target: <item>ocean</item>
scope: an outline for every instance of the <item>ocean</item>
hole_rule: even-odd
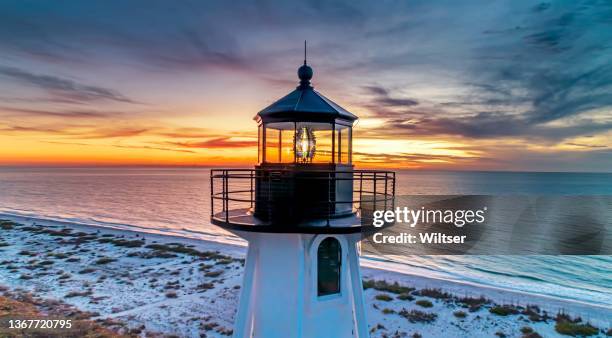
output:
[[[7,167],[0,169],[0,214],[6,214],[157,233],[162,233],[231,243],[244,244],[242,240],[210,224],[210,190],[209,169],[203,168],[53,168]],[[416,274],[568,299],[612,308],[612,256],[497,256],[409,256],[396,260],[407,266]],[[397,195],[441,195],[464,194],[499,195],[612,195],[612,173],[557,173],[397,171]],[[388,257],[375,257],[384,260]]]

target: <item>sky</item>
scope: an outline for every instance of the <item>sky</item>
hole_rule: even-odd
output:
[[[0,5],[0,165],[128,165],[243,166],[257,162],[257,127],[252,118],[257,112],[294,89],[298,83],[296,71],[303,61],[303,40],[308,40],[308,63],[314,68],[313,87],[360,118],[354,129],[354,160],[359,167],[459,170],[577,171],[612,172],[612,3],[605,1],[350,1],[48,1],[5,0]]]

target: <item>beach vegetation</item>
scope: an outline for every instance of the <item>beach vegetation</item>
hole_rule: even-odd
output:
[[[201,326],[204,330],[208,331],[213,330],[216,326],[217,328],[218,324],[214,322],[209,322],[211,323],[205,323]]]
[[[397,296],[397,299],[405,301],[413,301],[415,299],[411,294],[407,293],[402,293]]]
[[[399,315],[405,318],[412,323],[430,323],[436,320],[437,314],[433,313],[429,313],[417,310],[408,310],[404,308],[399,312]]]
[[[416,304],[420,306],[425,308],[429,308],[433,307],[433,305],[431,301],[422,299],[423,300],[420,300],[416,301]]]
[[[205,273],[204,276],[209,277],[216,277],[220,276],[223,272],[222,270],[217,270],[215,271],[210,271]]]
[[[200,251],[190,247],[184,245],[179,243],[171,243],[169,244],[151,244],[146,246],[146,248],[162,251],[189,255],[197,257],[204,259],[213,259],[217,260],[224,259],[233,259],[229,256],[223,255],[216,251]]]
[[[56,317],[67,317],[73,320],[72,327],[68,332],[66,329],[31,328],[27,329],[27,337],[44,337],[53,338],[76,337],[91,337],[120,338],[127,337],[112,331],[88,319],[94,314],[68,309],[69,313],[62,312],[64,307],[58,301],[45,301],[42,303],[24,295],[17,300],[0,296],[0,315],[5,318],[33,318],[42,319]],[[0,328],[0,337],[20,337],[26,333],[16,331],[5,326]],[[48,311],[42,312],[37,308],[36,304],[43,305],[46,308],[51,308],[51,314]]]
[[[14,223],[9,221],[0,221],[0,228],[3,230],[10,230],[14,229]]]
[[[370,329],[370,333],[373,333],[377,331],[378,330],[383,330],[387,329],[382,324],[378,323],[378,324]]]
[[[215,331],[220,334],[222,335],[231,336],[233,333],[233,331],[234,330],[223,327],[217,327]]]
[[[445,292],[440,289],[436,288],[425,288],[420,290],[413,292],[414,295],[433,298],[436,299],[451,299],[453,296],[449,293]]]
[[[97,240],[100,243],[106,243],[111,244],[115,246],[132,248],[141,247],[145,244],[145,240],[129,240],[123,239],[105,238],[101,238]]]
[[[86,290],[84,291],[74,291],[70,292],[63,297],[67,298],[84,297],[86,297],[92,295],[92,291],[90,290]]]
[[[80,274],[89,274],[95,272],[96,270],[92,268],[86,268],[78,272]]]
[[[230,264],[234,261],[233,260],[232,258],[220,258],[222,259],[218,259],[215,264],[219,264],[224,265]]]
[[[376,300],[383,301],[387,302],[392,300],[394,299],[390,296],[386,294],[379,294],[375,296],[375,298]]]
[[[384,308],[382,311],[383,314],[394,314],[395,312],[395,310],[388,308]]]
[[[541,311],[539,307],[535,305],[527,305],[521,312],[521,314],[527,316],[530,321],[535,322],[539,322],[544,321],[548,319],[548,315],[541,315]]]
[[[396,294],[409,293],[415,290],[415,288],[403,286],[397,282],[389,283],[384,280],[363,280],[363,288],[366,289],[372,288],[378,291],[383,291],[392,293]]]
[[[467,313],[463,311],[459,311],[461,310],[457,311],[454,311],[453,314],[456,318],[465,318],[467,317]]]
[[[519,312],[518,308],[512,305],[498,305],[491,307],[489,310],[490,313],[500,316],[505,316],[519,314]]]
[[[599,333],[599,329],[589,323],[582,323],[582,317],[577,317],[573,318],[567,314],[563,312],[559,312],[555,318],[556,323],[555,328],[556,331],[561,334],[566,335],[577,337],[585,337],[598,334]]]
[[[105,265],[116,261],[116,259],[107,257],[103,257],[95,261],[94,264],[99,265]]]
[[[207,290],[215,288],[213,283],[201,283],[203,284],[199,284],[197,287],[198,290]]]
[[[555,326],[555,330],[559,333],[565,335],[577,337],[585,337],[599,334],[599,329],[595,327],[588,323],[583,324],[581,323],[576,323],[565,321],[563,322],[557,322]]]

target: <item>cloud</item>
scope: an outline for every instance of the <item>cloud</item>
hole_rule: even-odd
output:
[[[126,103],[135,103],[134,101],[116,91],[107,88],[83,84],[71,80],[49,75],[36,74],[14,67],[0,66],[0,76],[31,86],[37,87],[46,91],[54,97],[69,101],[84,102],[104,100],[121,102]]]
[[[375,98],[373,99],[373,103],[378,105],[398,107],[408,107],[418,105],[418,101],[413,99],[403,98],[394,98],[390,96],[389,91],[385,88],[381,86],[364,86],[364,89],[371,94],[375,95]]]
[[[64,110],[60,111],[44,110],[23,108],[0,106],[0,113],[5,113],[2,115],[15,115],[18,117],[28,116],[33,117],[54,117],[65,118],[88,119],[97,119],[106,118],[123,115],[121,112],[103,112],[84,110]]]
[[[183,149],[178,149],[159,147],[148,146],[122,145],[108,145],[111,147],[127,149],[143,149],[152,150],[169,151],[174,152],[191,153],[195,153],[197,152],[189,150]],[[39,141],[43,143],[56,144],[67,145],[90,146],[94,146],[98,147],[107,145],[91,144],[75,142],[50,141]]]
[[[204,141],[182,142],[166,142],[169,144],[181,147],[190,148],[206,148],[210,149],[215,148],[235,148],[252,147],[256,147],[258,144],[257,140],[234,140],[230,137],[220,137]]]

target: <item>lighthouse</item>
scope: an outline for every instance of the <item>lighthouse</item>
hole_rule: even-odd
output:
[[[370,233],[375,229],[361,219],[365,204],[374,209],[391,208],[395,187],[395,176],[393,172],[373,170],[355,170],[352,161],[353,125],[357,117],[315,90],[311,83],[313,71],[304,58],[304,63],[298,70],[299,83],[296,89],[259,112],[254,119],[258,125],[258,162],[253,169],[211,169],[211,222],[247,240],[248,248],[238,310],[235,319],[234,338],[324,338],[369,337],[359,260],[358,244],[364,234]]]

